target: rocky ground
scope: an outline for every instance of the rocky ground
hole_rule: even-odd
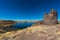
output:
[[[13,31],[8,32],[1,34],[0,35],[0,40],[60,40],[60,24],[50,26],[44,25],[36,25],[36,24],[32,26],[25,29]]]

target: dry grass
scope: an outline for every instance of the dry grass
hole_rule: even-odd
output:
[[[43,40],[46,37],[47,40],[50,40],[51,39],[52,40],[52,39],[55,39],[55,40],[60,40],[60,24],[57,25],[53,25],[53,26],[47,26],[47,25],[35,25],[22,30],[10,31],[10,32],[6,32],[6,33],[0,35],[0,39],[4,38],[4,37],[14,37],[15,36],[19,38],[20,37],[25,40],[24,38],[28,39],[27,38],[30,39],[31,38],[33,39],[34,37],[39,38],[35,40],[37,40],[42,37]],[[20,35],[20,36],[17,36],[17,35]],[[57,38],[55,39],[55,37]],[[17,39],[17,38],[14,38]],[[52,36],[50,37],[50,36]],[[12,40],[14,40],[12,39]],[[44,35],[44,36],[43,35]],[[32,37],[33,36],[33,37]],[[51,38],[52,37],[52,38]]]

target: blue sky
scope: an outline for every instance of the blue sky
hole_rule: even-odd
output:
[[[45,11],[46,12],[48,13],[52,8],[56,10],[58,14],[58,19],[60,19],[60,0],[0,0],[0,19],[2,20],[6,19],[7,20],[39,20],[43,19],[43,15]]]

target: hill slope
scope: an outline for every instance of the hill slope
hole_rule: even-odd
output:
[[[34,25],[25,29],[21,30],[11,31],[12,32],[7,32],[1,35],[0,36],[0,40],[60,40],[60,24],[51,26],[41,25]]]

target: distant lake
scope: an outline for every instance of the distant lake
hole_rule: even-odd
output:
[[[31,26],[36,22],[17,22],[15,25],[11,26],[12,28],[17,29],[21,29],[26,28]]]

